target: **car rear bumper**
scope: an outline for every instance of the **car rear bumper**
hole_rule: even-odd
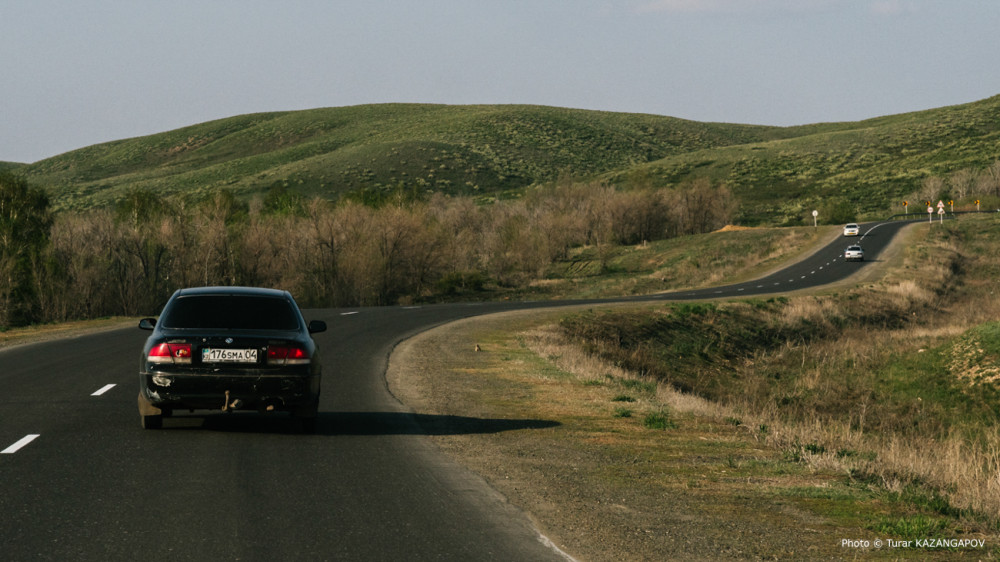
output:
[[[162,410],[185,409],[206,409],[223,411],[242,410],[267,410],[296,411],[315,407],[318,401],[320,389],[320,376],[309,373],[262,373],[231,375],[212,373],[172,373],[154,372],[140,374],[140,398],[146,400],[151,407]]]

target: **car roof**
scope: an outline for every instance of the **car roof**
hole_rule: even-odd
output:
[[[212,286],[200,287],[186,288],[176,291],[176,296],[208,295],[255,296],[290,298],[290,294],[286,291],[268,288],[252,287]]]

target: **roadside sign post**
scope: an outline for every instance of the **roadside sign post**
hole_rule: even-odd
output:
[[[977,208],[977,212],[980,211],[980,201],[978,198],[975,202]]]
[[[929,218],[929,223],[932,223],[934,208],[928,205],[927,210]]]
[[[908,216],[908,202],[906,201],[903,202],[904,210],[904,214],[907,214]]]
[[[818,211],[813,209],[812,214],[814,221],[814,228],[818,227],[817,226],[817,223]]]
[[[943,218],[945,214],[945,210],[944,208],[940,208],[938,211],[938,214],[940,218],[940,220],[939,222],[943,223]]]

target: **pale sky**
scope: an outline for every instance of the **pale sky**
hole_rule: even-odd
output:
[[[1000,94],[1000,0],[150,0],[0,0],[0,161],[32,162],[92,144],[161,132],[206,121],[248,113],[391,102],[462,104],[529,104],[673,116],[692,120],[781,126],[834,121],[850,121],[970,102]]]

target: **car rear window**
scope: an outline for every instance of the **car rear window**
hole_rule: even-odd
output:
[[[177,297],[164,313],[160,321],[165,328],[194,329],[239,329],[262,330],[299,330],[299,320],[291,302],[281,298],[241,295],[193,295]]]

